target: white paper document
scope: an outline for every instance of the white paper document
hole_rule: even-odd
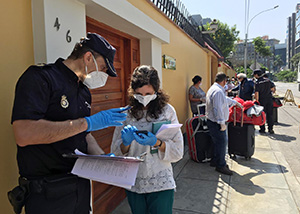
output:
[[[165,137],[174,136],[180,128],[181,128],[182,124],[163,124],[157,132],[156,135],[157,138],[161,139],[165,139]]]
[[[86,154],[75,151],[80,157],[76,160],[75,164],[72,170],[72,173],[81,177],[108,184],[125,188],[130,189],[135,183],[136,176],[138,171],[139,163],[142,161],[135,158],[131,157],[137,161],[126,161],[126,159],[123,161],[119,159],[115,161],[113,157],[109,160],[110,159],[95,158],[95,154],[90,158]],[[126,158],[125,156],[121,158]]]

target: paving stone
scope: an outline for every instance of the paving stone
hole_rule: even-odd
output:
[[[253,167],[250,167],[237,164],[234,164],[233,169],[234,173],[232,177],[231,175],[231,180],[230,184],[236,184],[252,186],[271,187],[275,188],[279,188],[288,189],[288,185],[287,184],[284,176],[281,171],[280,167],[276,164],[273,165],[275,166],[269,167],[271,166],[264,167],[262,164],[261,166],[257,165]]]
[[[264,188],[257,186],[246,186],[237,184],[233,184],[229,189],[229,198],[227,206],[228,206],[226,214],[250,214],[254,213],[265,214],[297,214],[299,213],[290,190],[279,189],[275,188]]]
[[[212,181],[200,180],[184,178],[179,178],[177,181],[177,190],[175,194],[174,209],[196,212],[207,213],[225,213],[227,200],[228,190],[228,185],[221,178],[217,181]]]

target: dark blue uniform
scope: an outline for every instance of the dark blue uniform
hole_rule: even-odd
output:
[[[259,94],[259,102],[264,108],[265,114],[266,112],[266,117],[268,125],[268,129],[270,131],[268,132],[273,131],[273,123],[274,125],[273,118],[273,104],[271,88],[275,87],[274,83],[270,80],[267,78],[261,77],[257,79],[257,80],[255,83],[255,92],[258,92]],[[265,131],[265,125],[259,127],[262,132]]]
[[[70,153],[77,149],[83,152],[87,153],[86,131],[69,138],[49,144],[30,145],[23,147],[18,147],[17,158],[20,176],[32,181],[31,188],[31,192],[25,206],[26,213],[65,213],[88,213],[90,204],[90,184],[89,180],[79,178],[70,174],[76,159],[69,159],[61,157],[63,153]],[[36,120],[43,119],[51,121],[62,121],[82,118],[90,115],[90,111],[91,95],[87,87],[80,81],[75,73],[63,64],[63,59],[58,59],[55,63],[43,66],[32,66],[27,69],[20,78],[16,86],[15,97],[12,116],[12,122],[16,120]]]
[[[239,91],[239,97],[244,100],[252,100],[252,95],[254,91],[254,82],[251,80],[246,79],[248,78],[244,78],[239,85],[232,89],[232,91]]]

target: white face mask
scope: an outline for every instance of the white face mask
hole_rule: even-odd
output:
[[[106,83],[108,76],[108,74],[104,72],[98,70],[98,66],[96,61],[93,55],[93,60],[95,64],[96,68],[96,71],[93,71],[89,73],[87,71],[87,66],[85,66],[85,70],[87,74],[85,80],[83,82],[88,88],[93,89],[101,87],[103,87]]]
[[[152,100],[156,99],[157,95],[156,94],[143,96],[144,95],[137,94],[135,94],[133,95],[136,100],[140,103],[144,105],[145,108]]]

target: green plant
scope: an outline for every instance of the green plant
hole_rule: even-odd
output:
[[[232,26],[234,27],[230,27],[225,23],[223,23],[218,20],[217,22],[218,24],[218,28],[216,32],[212,34],[211,35],[212,40],[213,38],[215,44],[219,47],[222,53],[225,57],[227,57],[231,51],[235,51],[234,46],[234,42],[238,40],[238,36],[239,32],[236,28],[236,25]],[[205,30],[210,30],[210,24],[208,23],[204,26],[203,26]]]
[[[275,73],[276,78],[280,81],[288,82],[292,82],[296,80],[297,78],[297,71],[284,70],[282,71],[281,71],[276,74]]]

